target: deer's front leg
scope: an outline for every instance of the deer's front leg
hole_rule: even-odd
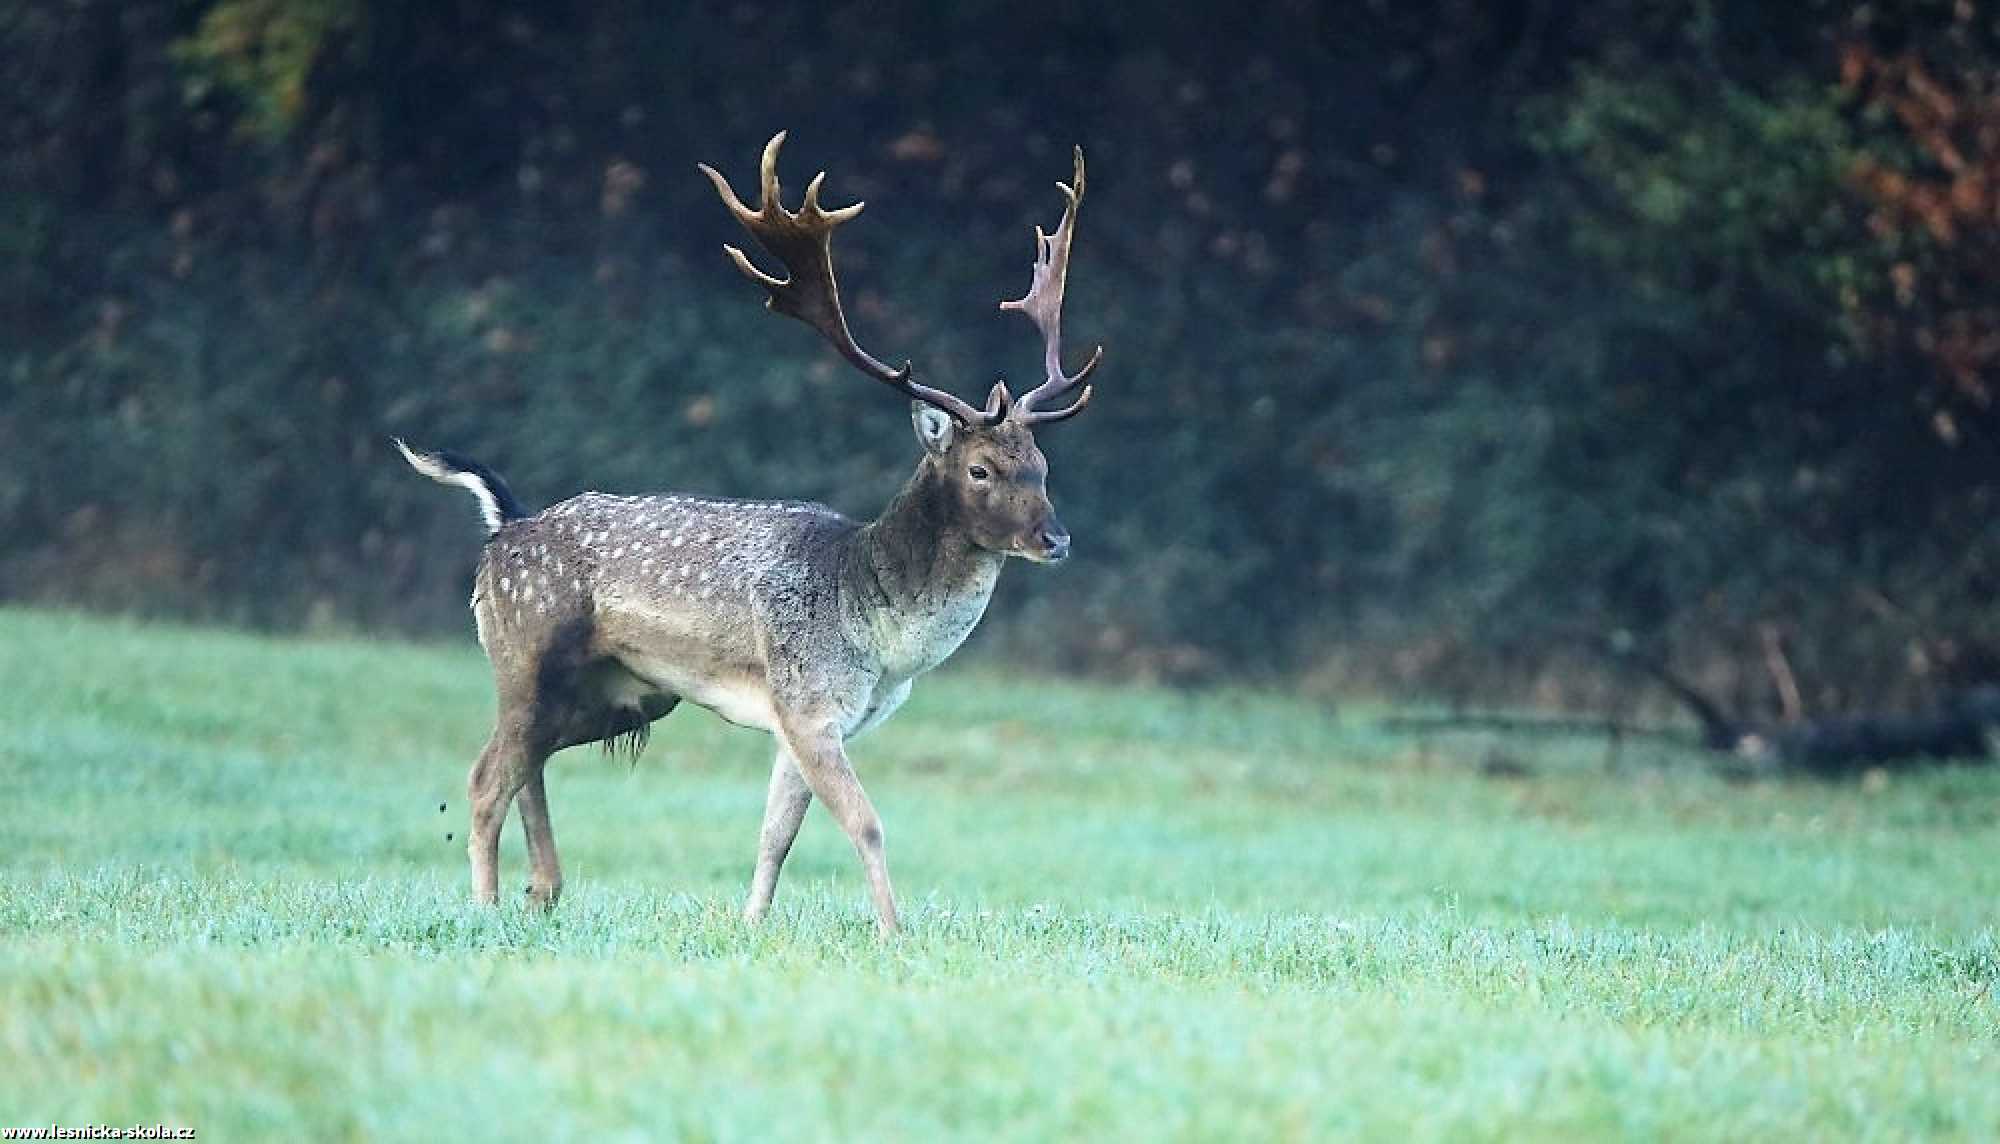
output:
[[[772,902],[781,869],[812,798],[812,792],[780,735],[770,779],[757,859],[749,898],[744,911],[745,920],[754,923],[762,919]]]
[[[881,821],[845,755],[842,732],[836,719],[801,715],[781,718],[780,736],[812,794],[820,798],[850,839],[862,861],[877,912],[879,930],[884,937],[894,933],[899,925],[893,891],[888,874]]]

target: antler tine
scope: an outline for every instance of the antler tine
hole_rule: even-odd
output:
[[[1059,399],[1092,375],[1102,357],[1102,346],[1096,348],[1082,368],[1073,375],[1065,373],[1061,359],[1060,317],[1076,215],[1086,187],[1085,166],[1081,147],[1074,148],[1074,184],[1056,183],[1066,202],[1064,214],[1053,235],[1036,228],[1036,259],[1028,292],[1021,299],[1000,302],[1000,309],[1024,312],[1040,330],[1045,344],[1045,381],[1016,401],[1014,419],[1028,425],[1062,420],[1080,411],[1089,401],[1093,390],[1086,384],[1071,405],[1040,411],[1037,407]]]
[[[808,183],[799,211],[782,207],[776,162],[787,133],[780,131],[771,138],[762,152],[759,174],[760,201],[755,211],[743,204],[720,172],[705,164],[697,165],[714,185],[725,207],[762,246],[783,265],[787,276],[781,279],[759,270],[741,249],[726,244],[724,248],[741,273],[767,290],[766,307],[801,321],[817,330],[858,370],[912,397],[937,407],[967,426],[995,424],[1006,416],[1012,405],[1003,388],[997,388],[983,411],[946,392],[913,381],[911,362],[894,369],[861,348],[852,337],[840,301],[830,253],[830,237],[834,228],[861,213],[863,202],[828,211],[819,206],[819,193],[826,173],[821,172]]]

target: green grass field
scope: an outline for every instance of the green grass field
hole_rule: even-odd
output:
[[[690,711],[663,722],[636,768],[585,749],[558,756],[548,780],[569,885],[554,916],[467,903],[462,781],[492,706],[477,648],[280,639],[0,611],[0,783],[6,878],[0,896],[0,1124],[180,1124],[208,1139],[500,1137],[1182,1139],[1990,1137],[2000,1132],[1999,770],[1943,769],[1882,784],[1725,783],[1686,757],[1627,748],[1614,768],[1590,741],[1508,744],[1530,774],[1485,778],[1476,737],[1416,741],[1379,732],[1366,712],[1332,712],[1272,696],[1117,689],[944,671],[854,753],[885,821],[908,933],[877,942],[853,852],[818,807],[808,819],[770,923],[751,930],[734,917],[752,862],[768,756],[765,738]],[[519,829],[509,824],[502,886],[526,883]]]

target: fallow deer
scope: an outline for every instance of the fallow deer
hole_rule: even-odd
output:
[[[785,269],[784,279],[764,274],[735,246],[724,247],[740,271],[767,291],[766,307],[817,329],[858,371],[909,397],[922,457],[908,482],[874,521],[860,524],[817,504],[585,493],[530,516],[492,470],[457,455],[398,449],[419,473],[474,493],[488,533],[471,600],[479,638],[493,666],[498,696],[497,725],[469,776],[471,873],[475,899],[496,901],[498,838],[510,803],[518,797],[531,865],[530,901],[552,907],[562,882],[543,779],[546,758],[563,747],[594,742],[641,744],[650,724],[686,701],[775,736],[777,747],[745,918],[756,922],[768,911],[785,857],[814,795],[825,803],[860,855],[882,933],[898,927],[881,822],[847,757],[845,741],[885,720],[906,700],[914,680],[951,656],[979,622],[1007,557],[1059,562],[1071,544],[1045,493],[1047,466],[1032,431],[1084,409],[1101,346],[1074,375],[1063,370],[1059,316],[1077,211],[1085,189],[1084,157],[1077,148],[1063,218],[1052,235],[1038,230],[1029,292],[1000,306],[1029,316],[1043,336],[1046,379],[1017,400],[998,382],[981,408],[915,380],[910,363],[893,369],[858,346],[843,315],[830,255],[831,231],[860,212],[862,203],[827,211],[818,204],[823,172],[808,184],[798,211],[781,206],[777,170],[782,131],[762,151],[758,209],[746,207],[719,173],[702,165],[728,210]]]

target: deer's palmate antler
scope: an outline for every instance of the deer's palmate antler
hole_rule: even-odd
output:
[[[1000,309],[1025,313],[1036,325],[1044,338],[1046,381],[1020,398],[1013,413],[1016,419],[1028,424],[1048,423],[1065,419],[1083,410],[1093,392],[1087,383],[1071,405],[1045,410],[1041,407],[1058,400],[1090,377],[1102,358],[1102,346],[1097,347],[1075,375],[1065,374],[1061,360],[1060,317],[1075,221],[1086,184],[1084,158],[1080,147],[1074,149],[1074,185],[1056,183],[1066,201],[1065,213],[1054,234],[1045,234],[1038,225],[1035,232],[1037,251],[1030,289],[1021,299],[1001,302]]]
[[[994,387],[985,410],[978,410],[950,393],[913,381],[913,364],[906,360],[899,369],[893,369],[858,346],[847,324],[840,300],[831,259],[830,240],[834,228],[858,215],[866,205],[861,202],[827,212],[818,203],[818,194],[826,175],[823,170],[808,183],[799,211],[789,211],[782,205],[776,163],[787,133],[780,131],[765,144],[760,165],[760,203],[755,211],[744,205],[721,173],[704,163],[698,169],[710,179],[728,209],[754,238],[783,264],[788,276],[780,280],[757,269],[738,246],[723,247],[743,274],[766,289],[768,308],[795,318],[818,330],[846,359],[865,374],[944,411],[967,426],[995,424],[1006,416],[1008,399],[1003,385]]]
[[[1043,335],[1047,379],[1016,402],[996,383],[983,409],[913,380],[911,365],[893,369],[858,346],[841,309],[830,253],[830,234],[862,205],[827,211],[818,204],[823,175],[809,182],[798,211],[780,205],[776,167],[782,132],[763,151],[758,208],[746,208],[716,171],[703,167],[732,214],[785,269],[783,279],[761,272],[739,248],[727,248],[737,267],[766,291],[770,308],[813,326],[862,372],[908,396],[923,458],[901,492],[874,521],[857,524],[820,505],[586,493],[529,515],[493,471],[455,454],[403,452],[418,472],[476,494],[489,532],[472,597],[478,632],[493,666],[500,704],[495,730],[469,775],[471,868],[476,899],[495,900],[499,830],[517,796],[528,840],[531,902],[553,906],[562,885],[542,775],[550,754],[577,743],[642,744],[648,726],[686,701],[772,735],[777,746],[745,917],[755,921],[770,907],[782,864],[812,798],[824,802],[860,856],[882,931],[897,926],[881,823],[845,752],[846,740],[892,715],[920,675],[947,659],[980,620],[1007,556],[1052,563],[1066,556],[1071,541],[1049,502],[1034,426],[1072,416],[1087,403],[1097,352],[1073,376],[1062,369],[1060,313],[1084,171],[1079,151],[1063,217],[1053,234],[1039,232],[1031,289],[1002,308],[1026,313]]]

